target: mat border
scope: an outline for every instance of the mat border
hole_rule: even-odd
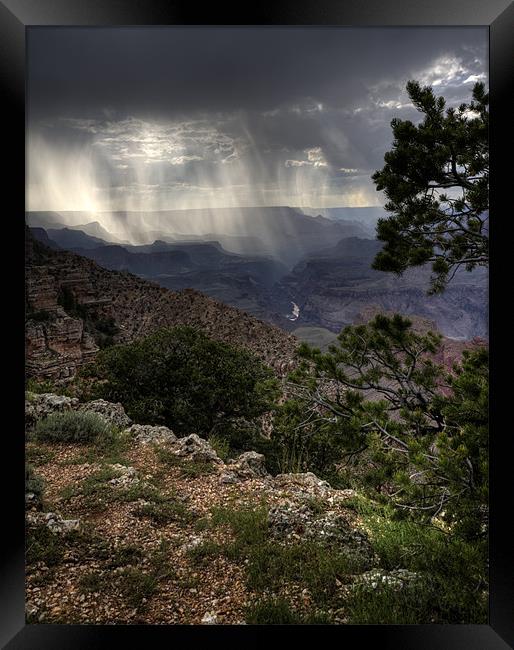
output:
[[[0,77],[2,81],[5,134],[13,145],[3,151],[9,155],[6,185],[12,208],[6,214],[12,236],[8,238],[9,247],[23,255],[24,229],[21,218],[12,218],[12,214],[25,213],[25,163],[23,142],[25,137],[25,31],[42,26],[130,26],[145,25],[192,26],[283,25],[342,26],[488,26],[490,39],[491,149],[491,213],[500,215],[502,205],[507,206],[507,190],[512,184],[508,166],[501,166],[502,155],[510,155],[508,131],[512,132],[508,93],[513,81],[511,68],[513,57],[511,29],[514,24],[514,4],[505,0],[388,0],[346,1],[330,0],[274,2],[273,6],[256,8],[253,12],[215,6],[205,10],[193,2],[169,2],[163,0],[0,0]],[[206,640],[221,635],[238,640],[246,638],[250,627],[253,639],[263,638],[271,626],[141,626],[25,625],[23,477],[24,440],[22,435],[13,436],[4,426],[8,450],[4,457],[3,495],[15,494],[4,538],[6,548],[0,559],[0,644],[10,649],[106,648],[125,639],[151,645],[168,641]],[[514,647],[512,537],[507,534],[506,500],[511,492],[510,434],[509,430],[491,440],[491,541],[490,564],[491,589],[489,625],[328,626],[344,642],[374,642],[382,649],[455,649],[479,650]],[[503,225],[493,220],[491,235],[492,260],[489,273],[491,374],[491,430],[501,433],[501,412],[509,401],[506,384],[498,379],[508,368],[501,338],[507,334],[500,303],[506,298],[499,288],[502,272],[501,241],[505,242]],[[23,428],[23,371],[8,382],[14,398],[5,402],[15,414],[14,434]],[[12,271],[12,264],[4,272],[7,306],[21,303],[21,273]],[[22,305],[8,320],[11,331],[8,348],[22,351],[24,309]],[[301,633],[305,640],[312,634],[318,639],[327,626],[302,626]],[[493,315],[496,308],[501,312],[498,318]],[[273,626],[273,636],[280,630]]]

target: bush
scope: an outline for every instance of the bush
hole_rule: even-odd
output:
[[[250,352],[211,339],[203,333],[190,327],[181,326],[161,330],[145,338],[129,344],[115,346],[100,352],[94,366],[86,371],[99,378],[97,385],[98,396],[110,401],[121,402],[130,417],[136,422],[152,424],[164,424],[180,435],[197,433],[206,437],[211,433],[223,434],[225,424],[239,418],[253,419],[267,411],[276,395],[276,384],[272,371]]]
[[[111,426],[99,415],[91,412],[69,411],[61,413],[53,413],[43,419],[38,421],[35,428],[35,438],[40,441],[59,442],[90,443],[97,441],[105,441],[113,438],[114,433]]]
[[[34,505],[41,507],[42,505],[42,499],[44,487],[44,483],[42,478],[36,475],[34,472],[33,466],[27,463],[25,465],[25,494],[34,494]]]
[[[157,581],[154,575],[143,572],[136,568],[129,567],[120,571],[121,589],[128,603],[131,607],[138,608],[142,606],[152,595],[155,591],[157,587]]]
[[[341,461],[345,440],[341,434],[340,430],[335,430],[330,423],[326,426],[321,425],[315,419],[313,424],[307,423],[307,416],[309,405],[306,401],[298,399],[290,399],[276,409],[273,425],[273,431],[266,454],[270,469],[274,473],[294,473],[311,471],[324,478],[331,476],[335,471],[337,463]]]
[[[385,587],[375,591],[359,588],[352,593],[348,605],[351,623],[376,624],[442,623],[459,624],[481,624],[487,622],[487,544],[483,541],[465,541],[454,535],[450,535],[433,526],[419,524],[394,512],[390,506],[379,506],[361,499],[353,504],[369,532],[374,549],[380,559],[380,566],[387,571],[403,568],[418,575],[419,579],[399,591]]]
[[[50,531],[45,524],[40,524],[36,526],[28,526],[26,533],[26,563],[32,565],[41,562],[50,567],[59,564],[63,558],[65,549],[61,538],[56,534]]]

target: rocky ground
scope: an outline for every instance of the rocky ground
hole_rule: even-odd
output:
[[[207,441],[193,434],[179,439],[166,427],[132,425],[121,406],[99,400],[82,405],[69,397],[29,394],[26,406],[28,435],[27,460],[44,483],[42,500],[27,488],[27,553],[26,610],[30,623],[99,623],[242,624],[262,621],[262,616],[273,618],[275,609],[290,608],[299,622],[347,623],[346,598],[356,585],[375,587],[384,580],[400,587],[413,577],[399,571],[387,574],[381,568],[367,533],[351,504],[356,495],[352,490],[336,490],[312,474],[268,475],[263,456],[251,451],[224,463]],[[106,446],[99,444],[43,443],[29,438],[36,422],[52,412],[77,409],[96,412],[118,428],[117,441]]]

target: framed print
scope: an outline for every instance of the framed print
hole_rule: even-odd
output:
[[[24,253],[24,289],[8,263],[6,311],[23,300],[23,387],[8,376],[24,428],[4,437],[10,448],[5,494],[12,495],[2,585],[2,640],[7,648],[106,647],[125,638],[148,644],[224,635],[237,639],[286,625],[316,636],[327,629],[346,642],[368,641],[403,648],[506,648],[513,643],[511,550],[506,527],[508,440],[500,415],[506,403],[507,344],[501,345],[501,291],[500,244],[509,241],[496,219],[509,181],[499,153],[508,146],[507,89],[512,85],[510,31],[514,16],[509,2],[377,3],[276,6],[245,16],[219,8],[206,13],[166,2],[68,2],[3,0],[0,5],[7,132],[12,138],[5,186],[14,203],[5,220],[5,242]]]

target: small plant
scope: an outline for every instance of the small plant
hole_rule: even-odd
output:
[[[30,377],[26,380],[25,389],[28,394],[28,399],[30,402],[30,393],[52,393],[56,392],[56,386],[54,382],[48,379],[39,379],[34,377]],[[61,390],[58,393],[63,394]]]
[[[218,435],[215,434],[210,436],[208,441],[210,445],[221,459],[225,462],[229,459],[230,453],[230,444],[229,440]]]
[[[35,438],[40,441],[57,442],[90,443],[99,441],[100,442],[113,437],[113,432],[112,428],[102,417],[95,413],[90,412],[72,411],[68,411],[61,413],[53,413],[41,420],[37,422],[35,429]]]
[[[161,539],[159,546],[150,554],[149,559],[150,566],[152,567],[152,575],[157,580],[163,580],[176,579],[176,572],[174,567],[170,565],[169,556],[170,544],[169,540]]]
[[[42,507],[42,499],[44,487],[43,479],[35,474],[32,465],[26,463],[25,468],[25,493],[34,495],[35,504]]]
[[[176,499],[170,498],[161,503],[147,503],[140,506],[134,510],[134,514],[139,517],[148,517],[155,523],[159,525],[166,525],[173,522],[186,523],[191,520],[191,515],[184,503]]]
[[[48,566],[54,566],[60,563],[64,555],[64,548],[61,540],[59,536],[51,532],[46,525],[42,524],[34,526],[28,526],[26,533],[26,560],[27,564],[33,564],[41,562]]]
[[[266,541],[268,529],[268,512],[267,507],[263,504],[256,506],[249,505],[238,509],[224,508],[214,508],[212,511],[212,525],[225,525],[230,527],[235,539],[233,544],[225,550],[237,557],[245,554],[248,550],[254,546],[263,544]]]
[[[51,462],[55,458],[56,454],[55,452],[48,449],[33,444],[26,446],[25,455],[26,461],[36,466],[46,464]]]
[[[96,572],[91,572],[81,577],[79,581],[79,588],[81,592],[86,593],[88,592],[93,593],[97,593],[101,591],[105,586],[109,584],[107,578],[103,574]]]
[[[108,568],[115,568],[124,567],[128,565],[134,565],[139,563],[143,557],[142,551],[136,545],[123,545],[115,549],[108,561]]]
[[[157,580],[153,574],[145,573],[138,569],[129,567],[125,569],[120,573],[121,589],[130,606],[136,608],[140,608],[151,596],[157,588]]]
[[[218,544],[209,539],[200,544],[189,549],[188,548],[187,554],[190,560],[195,564],[202,564],[206,561],[214,557],[218,556],[223,552],[223,548]]]

